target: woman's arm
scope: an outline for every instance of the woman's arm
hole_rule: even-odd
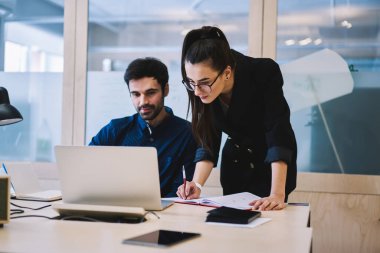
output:
[[[270,195],[265,197],[258,201],[252,203],[253,209],[266,210],[279,210],[285,208],[285,199],[287,195],[295,185],[296,177],[296,167],[295,162],[297,149],[296,148],[296,142],[293,130],[290,123],[290,110],[282,90],[283,82],[281,71],[277,63],[269,59],[263,59],[261,63],[263,67],[262,77],[263,81],[260,89],[262,92],[264,104],[264,121],[266,142],[268,147],[265,162],[271,164],[272,175]]]
[[[193,179],[191,182],[187,182],[186,185],[186,189],[184,189],[184,185],[179,186],[177,191],[177,195],[182,198],[185,199],[192,199],[199,198],[201,193],[201,189],[196,186],[196,183],[201,184],[199,185],[203,186],[210,174],[214,164],[213,162],[207,160],[203,160],[198,162],[197,161],[194,174]]]
[[[270,196],[262,198],[262,199],[254,201],[250,203],[253,207],[251,208],[254,210],[280,210],[286,207],[285,200],[285,187],[287,172],[287,163],[280,161],[271,163],[272,170],[272,174],[271,191]]]

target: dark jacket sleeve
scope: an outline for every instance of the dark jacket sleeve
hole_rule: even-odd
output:
[[[198,147],[196,151],[194,162],[196,163],[196,162],[205,160],[213,162],[215,168],[217,165],[219,157],[219,153],[221,144],[221,140],[222,132],[219,130],[216,134],[214,139],[213,152],[210,152],[206,149],[202,147]]]
[[[285,99],[282,88],[283,84],[283,78],[279,67],[277,63],[270,59],[266,59],[265,58],[268,71],[267,80],[264,87],[262,87],[264,99],[264,123],[266,134],[265,136],[268,147],[267,154],[265,161],[269,163],[282,160],[288,164],[290,164],[292,159],[295,145],[295,137],[290,122],[290,112],[289,107]]]

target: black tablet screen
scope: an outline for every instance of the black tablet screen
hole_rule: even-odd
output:
[[[153,246],[164,247],[195,237],[200,236],[200,234],[196,233],[182,232],[176,231],[162,230],[158,230],[152,232],[135,237],[127,239],[126,239],[122,242],[125,244],[142,245]]]

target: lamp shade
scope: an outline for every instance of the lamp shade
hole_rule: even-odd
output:
[[[22,120],[23,120],[23,118],[20,112],[14,107],[10,104],[10,102],[7,90],[4,87],[0,87],[0,126],[5,125],[16,123]]]

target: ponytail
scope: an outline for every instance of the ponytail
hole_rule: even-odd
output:
[[[235,62],[227,39],[223,32],[217,27],[203,26],[202,28],[192,30],[185,36],[182,48],[181,63],[181,71],[183,80],[187,79],[185,67],[186,62],[193,64],[204,62],[208,62],[211,68],[219,72],[229,66],[234,69],[235,65]],[[218,152],[212,149],[216,143],[213,143],[217,134],[216,130],[212,108],[212,104],[204,104],[199,97],[195,96],[193,91],[188,91],[187,89],[189,100],[187,115],[188,117],[190,108],[191,108],[192,118],[192,130],[196,140],[200,145],[211,153]]]

